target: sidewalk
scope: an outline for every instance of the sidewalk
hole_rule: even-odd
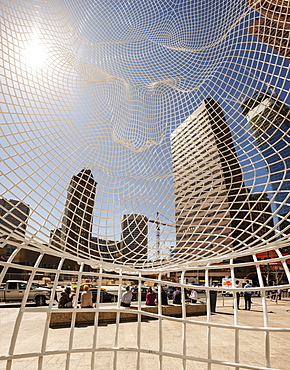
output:
[[[141,323],[140,340],[140,368],[145,370],[150,369],[158,369],[159,363],[159,348],[165,352],[161,361],[163,370],[177,370],[182,369],[183,337],[183,330],[186,337],[186,355],[197,360],[186,360],[186,370],[207,370],[207,360],[209,352],[214,361],[224,361],[224,364],[211,364],[211,370],[217,370],[238,369],[230,364],[235,362],[235,339],[238,344],[239,363],[253,367],[258,366],[265,369],[267,353],[269,354],[270,368],[288,370],[290,361],[289,349],[290,337],[290,299],[284,299],[277,302],[267,299],[268,324],[270,331],[264,332],[264,317],[260,298],[254,297],[252,311],[238,310],[236,318],[232,306],[232,299],[227,299],[224,307],[219,299],[216,312],[210,316],[212,326],[208,324],[206,316],[190,317],[189,322],[185,325],[178,319],[170,320],[167,316],[163,321],[154,320]],[[43,369],[54,370],[66,368],[66,360],[71,370],[91,370],[91,353],[89,349],[93,346],[93,338],[96,333],[96,348],[103,349],[95,353],[95,368],[99,370],[109,370],[114,368],[114,360],[118,370],[133,370],[137,369],[138,327],[137,321],[128,323],[112,324],[95,327],[74,328],[73,333],[69,328],[59,329],[49,329],[45,353],[52,353],[43,357]],[[14,353],[18,354],[33,353],[37,354],[41,351],[45,322],[47,314],[39,310],[39,312],[24,312],[16,344]],[[0,325],[1,329],[0,344],[1,357],[7,355],[15,322],[19,308],[0,308]],[[12,370],[26,370],[38,369],[38,356],[12,360]],[[6,369],[6,361],[0,361],[0,369]],[[273,331],[273,328],[286,328],[282,331]],[[66,351],[73,348],[72,353],[67,356]],[[162,334],[159,339],[159,330],[162,326]],[[239,324],[239,328],[233,326],[235,322]],[[208,349],[208,338],[212,343]],[[266,350],[269,342],[270,351]],[[243,309],[243,300],[240,305]]]

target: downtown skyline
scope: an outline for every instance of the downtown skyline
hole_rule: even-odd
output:
[[[220,104],[231,132],[236,153],[243,174],[245,186],[253,193],[270,192],[265,164],[256,146],[254,137],[240,106],[243,101],[271,85],[284,103],[290,107],[289,62],[249,32],[248,27],[260,14],[244,4],[231,8],[230,4],[218,0],[215,11],[232,15],[230,26],[224,17],[221,21],[214,15],[211,26],[216,26],[217,34],[209,34],[209,25],[203,24],[199,37],[195,32],[195,25],[182,17],[185,7],[173,11],[166,5],[162,21],[170,14],[173,23],[181,33],[185,26],[188,31],[179,43],[165,37],[158,39],[150,38],[150,30],[155,24],[155,19],[150,17],[149,23],[136,23],[140,28],[138,42],[133,42],[122,33],[107,33],[112,38],[103,46],[91,46],[70,35],[65,24],[58,23],[56,14],[51,13],[52,23],[50,39],[41,32],[42,22],[32,24],[28,18],[20,25],[27,31],[25,40],[21,41],[19,32],[15,26],[14,41],[19,40],[19,54],[7,53],[7,57],[15,72],[14,80],[8,75],[1,75],[5,100],[1,103],[5,135],[4,150],[4,170],[2,194],[9,199],[19,199],[28,204],[31,210],[27,227],[27,236],[40,242],[47,242],[52,229],[60,226],[66,201],[66,190],[71,177],[81,168],[89,167],[98,183],[92,229],[92,236],[120,241],[122,214],[142,214],[153,220],[158,212],[165,222],[175,223],[175,215],[173,171],[170,150],[170,134],[198,108],[203,100],[210,97]],[[90,32],[92,25],[88,20],[77,32],[92,43],[106,34],[94,34]],[[163,245],[166,249],[176,239],[171,227],[163,226],[161,232]],[[39,58],[38,65],[33,64],[22,53],[26,49],[44,58]],[[66,51],[58,56],[63,65],[53,59],[55,45]],[[154,224],[148,231],[151,246],[156,242]],[[119,20],[124,15],[117,7],[114,12],[121,12],[114,20],[114,26],[120,27]],[[12,110],[9,105],[11,88],[17,102]],[[90,19],[94,18],[97,5],[89,3]],[[201,9],[190,8],[185,10],[197,16]],[[28,93],[22,97],[14,81],[22,88]],[[79,18],[86,19],[86,9],[80,9]],[[65,10],[65,17],[71,17],[69,5]],[[112,29],[112,24],[107,23],[102,30]],[[150,49],[149,55],[141,52],[145,47]],[[15,142],[18,131],[24,137]],[[205,7],[205,14],[211,15],[211,9]],[[78,20],[71,18],[73,24],[78,24]],[[69,43],[74,40],[74,47]]]

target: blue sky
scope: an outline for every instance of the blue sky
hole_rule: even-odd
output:
[[[3,59],[5,63],[0,74],[3,90],[1,104],[6,146],[4,154],[5,163],[2,194],[8,198],[20,198],[29,204],[31,208],[28,233],[39,235],[39,240],[47,241],[50,230],[60,225],[70,178],[84,167],[90,167],[98,184],[93,229],[94,235],[119,240],[121,215],[127,213],[141,213],[154,220],[157,211],[166,218],[174,223],[174,204],[172,170],[169,134],[198,107],[203,99],[212,97],[221,104],[232,133],[238,157],[244,172],[245,183],[255,193],[266,189],[267,174],[240,108],[241,101],[271,83],[282,100],[290,106],[289,63],[246,31],[250,21],[258,15],[239,1],[216,1],[208,3],[195,1],[149,1],[145,4],[133,1],[112,2],[86,1],[71,2],[63,0],[57,8],[36,7],[32,4],[24,6],[19,2],[18,14],[27,14],[14,22],[9,22],[9,7],[4,9],[2,27],[11,27],[13,37],[4,32]],[[37,33],[37,48],[44,49],[45,60],[34,69],[25,62],[21,53]],[[174,236],[168,226],[160,237],[166,246],[174,244]],[[154,240],[154,224],[151,235]]]

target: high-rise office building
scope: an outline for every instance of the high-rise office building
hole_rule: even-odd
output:
[[[121,261],[120,255],[121,243],[117,241],[105,239],[103,239],[96,237],[92,237],[91,239],[90,248],[90,252],[91,256],[96,257],[102,261],[105,262],[115,263],[114,262],[120,263]]]
[[[64,249],[64,244],[61,242],[65,239],[62,236],[62,230],[61,228],[57,228],[53,230],[51,230],[50,235],[50,244],[58,249]]]
[[[8,241],[2,246],[0,254],[3,255],[8,256],[12,253],[15,248],[12,244],[9,244],[8,240],[13,241],[17,243],[22,241],[26,231],[27,220],[30,210],[29,206],[24,203],[24,202],[17,200],[1,198],[0,201],[0,226],[1,238],[5,239]]]
[[[256,141],[257,146],[266,166],[265,167],[269,175],[270,185],[272,192],[272,202],[274,202],[277,214],[282,219],[284,219],[283,224],[280,225],[280,229],[289,233],[289,223],[290,205],[290,109],[279,99],[266,92],[258,92],[249,99],[243,102],[241,106],[243,114],[246,116]]]
[[[205,99],[199,108],[190,115],[171,135],[171,147],[173,167],[175,199],[176,233],[177,244],[176,249],[176,255],[192,253],[196,259],[197,255],[203,257],[212,255],[216,253],[242,247],[251,236],[250,231],[248,195],[249,191],[244,187],[242,172],[237,158],[230,131],[225,119],[220,105],[212,99]]]
[[[247,5],[260,13],[263,17],[256,18],[249,27],[249,31],[261,41],[269,46],[273,49],[280,55],[290,61],[290,9],[289,0],[247,0]]]
[[[72,177],[68,190],[67,199],[62,224],[61,233],[57,233],[61,235],[62,241],[62,245],[67,249],[77,254],[80,251],[88,252],[89,245],[90,245],[94,205],[96,190],[96,185],[97,183],[94,179],[90,169],[82,169],[80,173]]]
[[[252,229],[253,235],[258,241],[258,243],[274,240],[275,233],[274,230],[274,225],[273,216],[270,204],[270,200],[267,194],[263,193],[251,193],[249,198],[251,213]]]
[[[134,264],[134,262],[138,263],[142,262],[146,262],[147,258],[148,248],[148,220],[145,216],[137,214],[127,214],[122,217],[121,229],[122,233],[121,248],[121,253],[123,257],[123,263],[127,264]]]

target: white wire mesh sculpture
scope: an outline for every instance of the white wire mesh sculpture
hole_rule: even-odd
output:
[[[126,351],[137,355],[132,368],[143,368],[142,358],[149,354],[161,369],[169,358],[181,368],[236,368],[261,369],[274,367],[270,354],[272,333],[289,335],[290,329],[268,326],[266,293],[270,282],[273,289],[290,288],[289,258],[290,210],[290,103],[289,85],[290,37],[290,4],[288,0],[204,1],[84,1],[73,2],[65,0],[37,1],[2,1],[1,40],[1,117],[3,152],[3,165],[1,211],[1,283],[18,275],[28,282],[13,330],[7,337],[8,346],[1,352],[0,362],[9,369],[27,358],[34,359],[37,369],[47,368],[62,356],[65,368],[75,368],[74,354],[89,354],[88,368],[96,368],[101,357],[113,352],[111,368],[121,368],[120,359]],[[243,361],[238,332],[255,330],[239,325],[236,297],[234,299],[234,323],[219,326],[230,329],[234,336],[234,359],[219,359],[212,354],[212,330],[216,324],[211,322],[210,291],[220,290],[212,286],[221,270],[233,280],[246,276],[252,278],[261,294],[264,322],[256,330],[264,334],[264,363],[257,365]],[[96,308],[85,309],[93,318],[89,344],[77,347],[77,305],[65,311],[71,314],[67,347],[55,348],[51,342],[51,318],[59,312],[54,300],[58,285],[64,280],[76,281],[78,297],[81,282],[87,279],[97,282]],[[161,304],[163,276],[180,278],[169,285],[185,287],[186,276],[195,277],[195,286],[204,285],[207,303],[206,322],[188,317],[184,297],[181,306],[181,318],[166,317]],[[140,292],[144,283],[158,285],[158,306],[153,313],[141,311],[141,293],[136,307],[137,331],[134,343],[127,348],[120,339],[122,313],[124,309],[120,307],[121,285],[134,281]],[[31,312],[44,322],[39,348],[34,351],[18,348],[25,316]],[[38,276],[48,276],[54,284],[48,306],[32,308],[27,305],[30,288]],[[182,342],[181,354],[165,350],[163,331],[167,321],[181,324]],[[158,318],[158,349],[142,346],[142,317]],[[205,353],[191,351],[186,339],[188,330],[195,330],[195,324],[207,327]],[[111,344],[105,344],[98,338],[98,326],[103,311],[115,313],[116,331],[110,332]],[[109,308],[101,305],[101,285],[112,279],[118,284],[118,302]]]

